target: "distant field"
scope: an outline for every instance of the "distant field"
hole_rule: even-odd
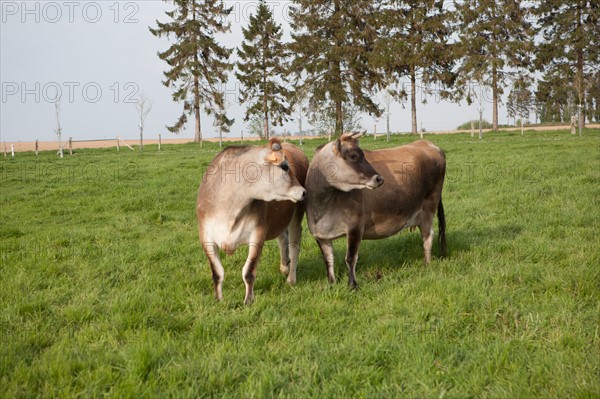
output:
[[[140,397],[444,397],[600,397],[600,131],[586,128],[581,139],[565,131],[489,133],[481,141],[466,134],[425,136],[447,151],[448,169],[444,195],[450,256],[424,267],[419,233],[404,232],[387,240],[363,242],[357,268],[360,291],[348,291],[343,260],[345,240],[336,241],[336,272],[339,283],[329,287],[319,249],[305,226],[296,287],[289,287],[279,272],[277,242],[269,242],[262,254],[253,306],[243,306],[244,287],[241,277],[245,249],[225,259],[224,303],[214,302],[209,267],[198,242],[194,210],[198,184],[207,165],[219,149],[217,143],[164,145],[160,154],[149,144],[143,156],[129,150],[81,149],[59,161],[54,152],[22,153],[14,159],[0,157],[0,397]],[[367,149],[410,143],[416,136],[394,136],[392,143],[370,137],[360,142]],[[306,140],[303,148],[309,157],[324,140]]]

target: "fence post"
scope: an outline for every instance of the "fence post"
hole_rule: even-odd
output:
[[[119,137],[116,138],[117,150],[118,151],[120,151],[120,147],[119,138]]]
[[[38,156],[39,144],[39,142],[36,138],[35,147],[35,155]]]
[[[374,140],[376,140],[376,126],[377,126],[375,123],[374,128]]]
[[[72,137],[70,137],[69,140],[68,144],[69,146],[69,155],[72,156]]]
[[[161,134],[159,134],[158,137],[158,150],[160,153],[161,147]]]
[[[4,156],[6,159],[7,155],[7,149],[6,144],[4,141],[3,150]]]
[[[11,144],[11,155],[14,159],[14,144]]]
[[[471,120],[471,138],[474,138],[474,122],[475,121]]]
[[[241,132],[241,143],[243,146],[244,140],[243,129]]]

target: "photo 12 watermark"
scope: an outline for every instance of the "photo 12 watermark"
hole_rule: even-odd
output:
[[[66,23],[72,24],[80,22],[94,24],[98,23],[104,20],[116,23],[139,23],[138,15],[140,8],[139,2],[109,2],[65,1],[61,2],[49,1],[1,1],[1,19],[3,24],[10,23],[19,23],[23,24],[34,23],[45,23],[49,24]]]
[[[59,100],[64,103],[68,103],[83,102],[92,104],[99,103],[104,97],[115,103],[138,104],[140,90],[139,85],[135,82],[113,82],[109,84],[104,84],[92,81],[84,82],[69,81],[67,82],[27,82],[23,81],[19,82],[14,82],[6,81],[1,83],[1,99],[4,104],[11,102],[30,103],[55,103]]]

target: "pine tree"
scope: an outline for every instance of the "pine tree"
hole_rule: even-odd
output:
[[[565,84],[565,81],[573,81],[574,71],[565,70],[563,75],[557,75],[554,71],[550,71],[544,74],[537,84],[537,88],[535,93],[535,97],[541,122],[557,122],[561,123],[568,122],[572,114],[576,114],[576,103],[577,93],[573,85]]]
[[[269,120],[271,119],[274,125],[283,125],[292,111],[289,102],[291,94],[285,85],[287,72],[284,66],[287,57],[285,47],[281,42],[282,34],[281,28],[273,19],[273,15],[263,0],[261,0],[258,7],[256,14],[250,17],[249,26],[243,29],[244,41],[238,51],[240,60],[237,64],[238,71],[236,75],[240,82],[244,86],[240,96],[241,102],[250,102],[246,112],[245,118],[247,122],[252,115],[261,114],[263,118],[263,137],[269,139]]]
[[[579,117],[585,124],[586,100],[586,90],[590,89],[591,85],[586,84],[587,77],[593,76],[593,70],[597,70],[600,66],[600,3],[596,0],[575,0],[567,2],[560,0],[545,0],[537,2],[537,6],[534,11],[538,18],[539,30],[544,39],[537,49],[536,63],[539,68],[545,71],[548,76],[552,75],[557,81],[561,76],[564,80],[568,74],[572,77],[570,81],[577,94],[577,105],[581,105]]]
[[[408,76],[410,80],[411,113],[412,119],[412,133],[417,134],[417,114],[416,109],[417,79],[425,86],[435,83],[439,84],[444,96],[450,94],[445,90],[453,85],[455,77],[452,71],[454,64],[454,55],[453,46],[450,42],[453,13],[444,7],[442,1],[436,0],[424,0],[420,2],[396,0],[388,0],[384,4],[380,13],[381,35],[377,48],[377,54],[381,57],[377,59],[385,71],[390,84],[396,83],[403,77]],[[402,101],[407,94],[403,87],[401,91],[393,91],[397,100]]]
[[[528,17],[529,10],[523,6],[519,0],[466,0],[455,3],[460,18],[458,22],[460,41],[460,50],[461,64],[459,68],[459,80],[460,86],[466,87],[469,83],[475,81],[492,89],[493,111],[493,130],[498,130],[498,106],[505,84],[506,77],[510,75],[512,68],[523,69],[529,65],[533,47],[533,30]]]
[[[158,37],[174,37],[176,41],[168,50],[158,53],[159,58],[167,62],[170,69],[164,73],[165,79],[163,85],[174,88],[173,101],[183,102],[183,112],[174,125],[166,127],[170,131],[178,134],[187,122],[188,115],[195,115],[195,142],[202,142],[202,135],[200,117],[201,106],[210,115],[214,115],[217,124],[227,132],[233,121],[226,116],[222,86],[228,79],[227,73],[233,66],[227,61],[232,51],[220,45],[215,40],[214,34],[229,32],[231,26],[226,20],[232,8],[226,8],[221,0],[174,0],[175,9],[165,13],[172,21],[164,23],[156,21],[157,28],[150,28],[151,33]]]
[[[294,0],[291,9],[292,42],[290,48],[294,56],[292,69],[298,80],[302,80],[301,86],[309,93],[309,104],[311,109],[323,109],[331,107],[335,115],[335,135],[340,135],[344,130],[343,108],[345,103],[352,103],[362,111],[379,116],[382,112],[373,100],[374,90],[383,86],[383,74],[378,71],[371,60],[377,35],[374,0]]]

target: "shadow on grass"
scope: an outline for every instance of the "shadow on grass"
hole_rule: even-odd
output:
[[[387,274],[404,269],[409,273],[415,267],[419,268],[423,266],[424,257],[421,237],[418,230],[414,232],[404,231],[394,236],[379,240],[365,240],[361,243],[358,262],[356,267],[357,279],[378,280]],[[516,239],[522,231],[523,226],[511,224],[486,228],[482,226],[477,228],[448,231],[446,235],[448,253],[446,258],[441,257],[437,234],[434,242],[432,263],[448,259],[462,258],[470,253],[474,247],[499,243],[503,241]],[[326,272],[325,265],[320,251],[315,243],[315,247],[302,253],[300,259],[298,280],[314,282],[326,279]],[[337,281],[344,281],[347,277],[347,268],[344,260],[346,251],[346,238],[342,237],[334,242],[335,272]]]
[[[404,278],[419,274],[424,270],[422,241],[418,230],[413,232],[405,231],[382,240],[365,240],[361,244],[358,262],[356,268],[356,276],[359,284],[374,283],[394,275]],[[447,260],[458,260],[466,265],[470,263],[470,253],[476,248],[482,246],[498,246],[498,251],[502,252],[501,245],[509,241],[514,241],[521,234],[523,227],[514,223],[495,226],[482,226],[447,231],[448,257],[440,258],[439,245],[436,238],[433,250],[433,264]],[[325,265],[319,248],[311,234],[305,231],[303,246],[300,256],[297,273],[297,286],[320,284],[327,282]],[[276,240],[265,243],[269,249],[263,252],[259,265],[259,276],[257,280],[255,290],[263,294],[269,291],[278,291],[286,285],[286,277],[279,273],[279,253]],[[226,272],[227,297],[234,295],[231,306],[239,307],[239,297],[244,290],[239,274],[247,256],[247,249],[244,245],[231,257],[221,256]],[[346,237],[334,241],[335,271],[337,285],[346,285],[348,273],[344,259],[346,251]],[[212,283],[209,278],[210,273],[207,266],[202,272],[207,276],[202,288],[204,294],[212,296]],[[269,272],[265,273],[267,267]]]

